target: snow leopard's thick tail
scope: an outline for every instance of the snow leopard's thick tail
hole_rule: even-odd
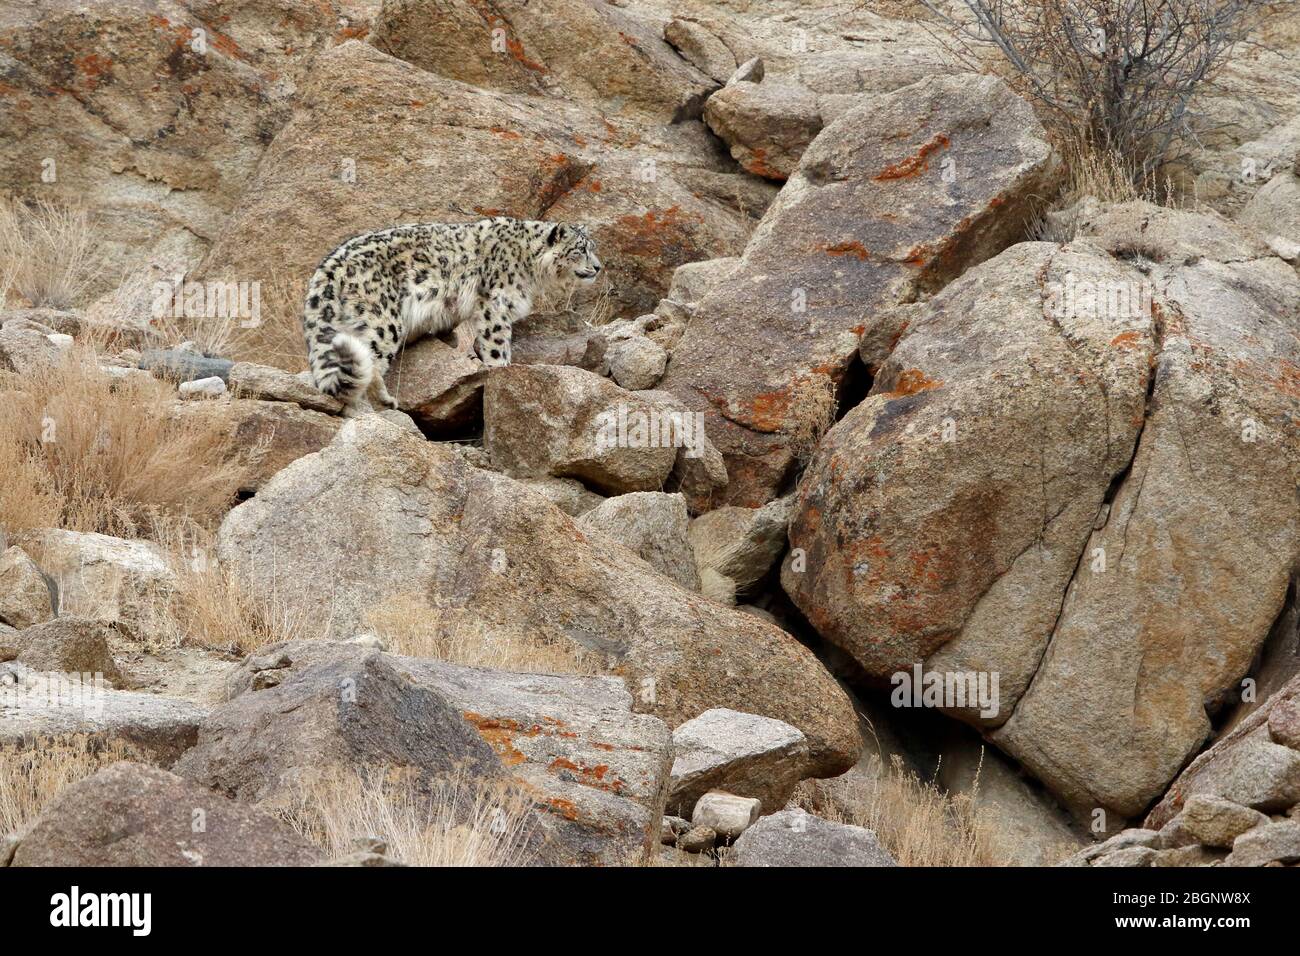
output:
[[[336,397],[348,408],[368,390],[374,370],[374,363],[370,352],[362,341],[352,334],[340,332],[333,336],[329,349],[322,354],[313,370],[315,384],[322,392]]]

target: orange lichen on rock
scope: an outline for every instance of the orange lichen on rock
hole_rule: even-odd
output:
[[[771,166],[766,160],[766,152],[763,148],[755,147],[751,149],[751,155],[746,159],[741,161],[742,167],[751,174],[784,182],[788,177],[783,173]]]
[[[936,388],[942,385],[941,381],[928,378],[920,369],[906,369],[899,373],[894,387],[888,394],[904,396],[915,394],[922,391]]]
[[[680,206],[675,205],[663,210],[652,209],[640,216],[631,214],[619,217],[617,221],[619,228],[613,238],[620,251],[627,255],[653,258],[669,262],[688,261],[681,256],[698,257],[699,250],[689,227],[704,221],[698,214],[682,212]]]
[[[824,247],[826,253],[832,256],[841,256],[850,255],[861,261],[866,261],[869,257],[869,252],[861,242],[854,240],[841,242]]]
[[[1142,337],[1141,333],[1135,330],[1130,330],[1117,335],[1110,341],[1110,345],[1117,348],[1128,349],[1138,348],[1141,343]]]
[[[915,154],[886,167],[874,177],[874,181],[888,181],[912,177],[929,168],[929,159],[932,154],[941,149],[946,149],[950,144],[949,138],[942,134],[937,134],[919,148]]]

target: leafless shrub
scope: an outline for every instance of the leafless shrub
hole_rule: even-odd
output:
[[[91,230],[84,210],[40,200],[29,204],[10,199],[0,199],[0,294],[15,291],[34,307],[67,308],[78,303],[88,288],[100,275],[100,268],[93,253]]]
[[[1014,84],[1046,109],[1046,118],[1064,142],[1082,144],[1120,158],[1138,184],[1157,172],[1163,163],[1176,158],[1197,134],[1192,124],[1194,98],[1222,69],[1231,50],[1246,42],[1265,14],[1292,5],[1291,0],[977,0],[964,0],[975,22],[959,22],[931,5],[956,33],[959,53],[969,60],[979,45],[993,45],[1010,67]]]

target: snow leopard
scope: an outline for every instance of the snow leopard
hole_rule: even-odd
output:
[[[355,417],[367,398],[377,407],[398,407],[383,381],[386,371],[405,345],[429,334],[454,342],[454,329],[463,322],[473,321],[474,351],[487,368],[510,365],[512,324],[529,315],[535,300],[551,290],[592,284],[603,269],[587,226],[497,217],[466,223],[413,223],[350,237],[322,260],[308,283],[302,320],[312,379],[318,389],[342,401],[344,416]]]

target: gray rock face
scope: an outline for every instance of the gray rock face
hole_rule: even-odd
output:
[[[735,865],[747,867],[890,867],[898,865],[872,831],[860,827],[830,822],[796,808],[764,817],[744,832],[737,841],[731,858]]]
[[[125,743],[163,766],[170,766],[197,738],[198,725],[208,713],[207,708],[182,700],[67,681],[52,682],[50,676],[18,663],[0,665],[0,743],[25,748],[41,738],[70,734],[85,734],[100,739]]]
[[[471,467],[451,449],[412,436],[374,416],[345,422],[333,444],[286,467],[253,498],[229,513],[216,537],[219,562],[260,588],[272,588],[290,606],[332,622],[332,633],[346,638],[366,629],[366,610],[398,594],[417,597],[432,609],[507,638],[513,633],[575,643],[601,656],[613,672],[628,679],[637,709],[676,724],[716,706],[778,718],[799,728],[809,738],[812,773],[833,773],[851,763],[861,745],[851,707],[839,687],[811,653],[779,628],[713,603],[673,583],[624,550],[582,533],[566,515],[509,478]],[[334,585],[324,590],[296,569],[314,567]],[[354,560],[359,546],[370,556],[364,563]]]
[[[296,642],[272,645],[247,659],[229,682],[234,701],[271,692],[252,688],[277,682],[280,687],[332,661],[354,667],[359,661],[375,661],[407,680],[411,693],[431,694],[447,701],[453,713],[495,753],[502,769],[536,805],[538,828],[529,858],[552,865],[628,865],[636,863],[658,841],[671,748],[667,727],[656,718],[631,713],[631,697],[617,678],[518,674],[457,665],[435,660],[383,654],[336,642]]]
[[[58,605],[57,587],[22,548],[15,546],[7,549],[0,556],[0,622],[19,629],[50,620],[57,613]]]
[[[583,514],[576,522],[579,528],[597,533],[629,549],[681,586],[698,591],[700,584],[694,555],[687,535],[689,519],[685,502],[681,495],[656,492],[636,492],[610,498]]]
[[[735,795],[759,799],[762,813],[772,813],[784,806],[800,779],[807,775],[807,740],[797,729],[777,720],[719,708],[710,710],[678,727],[673,733],[674,758],[668,802],[668,812],[689,816],[697,800],[710,790],[722,790]]]
[[[284,823],[265,813],[216,794],[164,770],[134,763],[117,763],[65,788],[21,837],[13,858],[12,866],[172,866],[298,866],[314,864],[320,853]]]
[[[334,769],[351,772],[368,767],[403,768],[425,782],[460,769],[485,779],[502,776],[501,765],[493,751],[439,692],[412,684],[376,651],[350,646],[345,653],[323,654],[301,667],[273,669],[274,683],[264,680],[213,710],[201,726],[197,743],[176,763],[176,772],[205,786],[271,808],[290,805],[296,789],[320,773]]]
[[[1019,235],[1031,197],[1049,190],[1060,170],[1030,107],[996,79],[932,78],[849,110],[823,129],[750,238],[740,266],[706,295],[676,349],[661,387],[706,414],[707,432],[724,457],[730,480],[724,491],[691,505],[696,512],[726,504],[759,507],[776,496],[797,461],[791,438],[816,416],[824,395],[844,381],[855,358],[866,316],[948,281],[964,269],[999,252]],[[733,87],[763,89],[768,82]]]

